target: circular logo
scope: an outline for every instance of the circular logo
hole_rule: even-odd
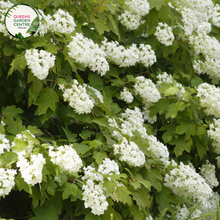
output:
[[[5,16],[5,25],[7,30],[9,34],[16,38],[20,39],[24,39],[30,37],[38,30],[39,24],[39,16],[36,10],[29,6],[24,4],[18,4],[13,6],[8,10],[8,11]]]

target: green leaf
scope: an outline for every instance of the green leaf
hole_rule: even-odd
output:
[[[178,122],[181,124],[177,126],[176,129],[175,133],[177,134],[181,134],[180,135],[185,133],[186,134],[185,136],[185,140],[188,140],[192,134],[193,137],[194,136],[196,132],[196,125],[190,121],[182,120]]]
[[[24,190],[26,192],[31,194],[32,193],[32,189],[30,185],[27,184],[21,176],[21,175],[20,171],[17,176],[15,178],[15,182],[18,189],[20,191]]]
[[[78,188],[77,185],[72,183],[72,184],[68,182],[65,182],[67,183],[63,183],[65,184],[56,190],[61,191],[63,191],[62,196],[63,199],[66,199],[70,197],[71,195],[76,196]]]
[[[103,81],[100,76],[95,73],[90,73],[88,77],[89,83],[90,81],[89,85],[94,88],[98,90],[102,90],[103,86]]]
[[[93,19],[91,19],[93,23],[94,23],[96,28],[100,35],[104,34],[104,31],[109,32],[109,29],[106,25],[106,21],[105,21],[101,19],[91,18]]]
[[[148,193],[143,189],[139,189],[135,191],[134,190],[133,197],[133,198],[136,202],[140,210],[143,209],[141,210],[145,210],[150,207],[150,197],[149,193]]]
[[[195,141],[196,146],[200,159],[201,160],[202,160],[204,156],[205,156],[207,152],[206,147],[204,144],[199,138],[195,137],[196,143]]]
[[[166,130],[167,131],[163,133],[162,137],[164,141],[164,143],[167,143],[171,141],[175,133],[176,125],[173,123],[171,123],[167,125],[160,128],[159,130],[162,131]]]
[[[75,112],[74,111],[73,109],[69,109],[68,113],[67,111],[67,116],[71,117],[77,120],[87,123],[92,123],[90,115],[84,114],[79,114]]]
[[[161,9],[160,8],[163,6],[161,5],[167,5],[169,1],[170,0],[148,0],[148,1],[150,5],[150,7],[151,9],[155,7],[157,11]]]
[[[16,106],[14,105],[10,106],[7,106],[2,108],[2,113],[5,117],[12,116],[10,117],[15,117],[15,119],[18,115],[23,113],[23,110],[20,108],[16,108]]]
[[[19,0],[18,3],[27,4],[32,7],[35,7],[37,5],[42,1],[40,0]]]
[[[74,148],[79,155],[84,155],[88,150],[89,152],[89,146],[84,144],[76,144],[78,145],[74,146]]]
[[[54,0],[52,4],[53,6],[57,8],[57,7],[65,4],[65,3],[69,4],[68,0]]]
[[[57,52],[59,49],[59,47],[51,43],[47,43],[46,46],[46,51],[52,53],[53,54],[57,54]]]
[[[115,191],[116,186],[117,186],[115,182],[113,181],[111,181],[107,179],[105,179],[103,185],[103,187],[106,187],[108,194],[110,194]]]
[[[63,128],[62,126],[62,128],[65,133],[67,137],[68,141],[72,143],[77,141],[77,140],[76,137],[77,139],[77,134],[72,133],[68,128],[69,127]]]
[[[47,208],[48,207],[39,206],[34,209],[33,210],[33,211],[35,215],[35,217],[29,219],[32,220],[47,220],[51,219],[56,220],[58,219],[58,216],[56,208],[52,205],[51,205]]]
[[[13,152],[9,151],[10,152],[4,152],[4,153],[0,155],[0,159],[1,163],[5,166],[3,167],[9,167],[9,166],[17,161],[17,154]]]
[[[139,209],[137,205],[132,204],[132,206],[129,206],[129,209],[134,218],[134,220],[144,220],[144,218],[143,213],[139,211]]]
[[[159,92],[164,94],[164,96],[169,96],[177,94],[180,90],[175,84],[171,83],[161,83],[159,89],[158,87]]]
[[[86,213],[85,220],[102,220],[102,218],[98,216],[91,213],[88,213],[87,215]]]
[[[106,23],[106,24],[110,30],[118,36],[119,42],[120,40],[120,34],[119,30],[118,25],[115,21],[115,20],[111,14],[107,14],[107,16],[110,22]]]
[[[182,102],[176,102],[178,103],[173,103],[168,106],[167,111],[166,118],[170,118],[168,117],[175,118],[177,115],[178,111],[183,111],[185,108],[185,104]]]
[[[160,192],[157,192],[155,196],[157,204],[159,205],[159,211],[162,213],[164,209],[168,208],[168,209],[172,214],[172,212],[176,210],[175,209],[173,204],[177,204],[178,202],[177,198],[174,196],[172,190],[167,187],[163,185],[162,184],[162,188]]]
[[[132,201],[131,196],[130,198],[131,193],[126,187],[122,186],[121,186],[117,188],[116,193],[118,195],[119,201],[123,203],[124,204],[126,204],[126,202],[129,206],[132,205]]]
[[[135,176],[135,179],[144,186],[145,186],[145,188],[149,190],[150,192],[152,184],[148,181],[144,179],[143,178],[140,174],[137,174],[137,176]]]
[[[55,195],[56,190],[57,186],[57,185],[53,178],[49,176],[47,178],[47,182],[44,182],[43,180],[42,185],[42,191],[46,190],[50,195]]]
[[[25,130],[25,126],[22,125],[22,122],[20,118],[17,118],[15,121],[12,117],[8,117],[4,120],[3,120],[6,124],[7,125],[6,130],[10,133],[14,135],[16,135],[20,133]]]
[[[32,204],[35,209],[38,205],[39,203],[39,201],[41,198],[41,193],[39,188],[37,187],[39,186],[33,186],[32,189],[32,196],[31,194],[32,200]]]
[[[160,115],[164,113],[168,107],[169,105],[169,100],[164,98],[161,98],[159,101],[149,108],[150,112],[150,117],[152,117],[158,113],[158,111]]]
[[[174,152],[176,156],[177,157],[181,155],[182,155],[182,154],[184,150],[188,152],[189,154],[191,150],[191,148],[193,144],[192,138],[191,138],[187,140],[186,141],[184,135],[182,135],[178,137],[176,140],[174,137],[170,143],[172,145],[176,145],[174,149]]]
[[[107,158],[106,152],[99,152],[95,151],[93,154],[93,156],[95,159],[97,164],[101,164],[103,160],[103,159]]]
[[[40,93],[39,97],[40,96],[34,104],[38,106],[37,113],[39,115],[45,114],[48,108],[49,108],[54,111],[55,111],[56,107],[55,103],[59,101],[59,98],[56,92],[52,89],[48,88],[44,88]]]
[[[150,182],[155,189],[157,189],[157,191],[160,191],[161,190],[162,182],[163,177],[162,176],[159,170],[155,169],[151,169],[149,170],[143,170],[139,173],[143,176],[143,178],[146,180]]]

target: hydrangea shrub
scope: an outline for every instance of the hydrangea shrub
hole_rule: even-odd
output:
[[[147,220],[170,219],[175,220],[198,219],[219,219],[220,141],[220,89],[219,85],[220,47],[220,7],[215,0],[96,0],[89,1],[77,0],[10,0],[0,0],[0,7],[0,117],[0,219],[63,220]],[[40,24],[38,31],[30,38],[17,40],[9,35],[4,25],[4,17],[7,10],[15,4],[30,4],[39,12]]]

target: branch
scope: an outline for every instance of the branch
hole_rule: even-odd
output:
[[[98,7],[96,9],[89,17],[90,20],[91,18],[99,9],[102,4],[103,4],[104,0],[102,0]]]

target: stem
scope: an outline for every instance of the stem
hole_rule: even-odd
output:
[[[96,9],[89,17],[90,20],[91,18],[99,9],[102,4],[103,4],[104,0],[102,0],[98,7]]]

